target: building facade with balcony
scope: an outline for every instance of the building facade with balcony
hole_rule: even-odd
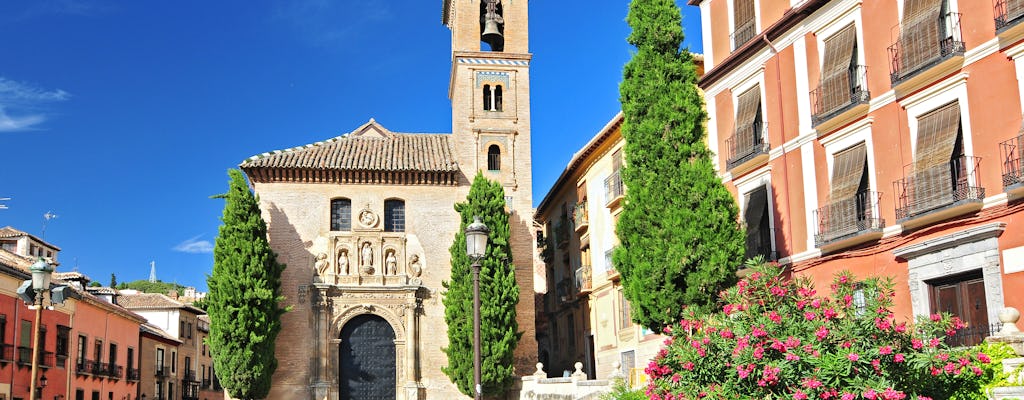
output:
[[[699,82],[707,98],[709,146],[717,153],[720,174],[737,198],[748,233],[748,255],[761,254],[786,266],[793,274],[811,277],[819,288],[827,288],[834,272],[848,269],[859,277],[892,276],[897,286],[896,313],[906,318],[945,310],[957,315],[979,330],[997,321],[996,312],[1004,306],[1024,307],[1024,295],[1013,289],[1024,283],[1024,209],[1020,167],[1022,98],[1024,91],[1024,7],[1015,0],[893,0],[870,2],[847,0],[689,0],[701,10],[706,73]]]

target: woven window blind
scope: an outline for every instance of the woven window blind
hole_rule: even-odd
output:
[[[755,7],[754,0],[734,0],[734,32],[738,32],[744,30],[748,24],[753,24],[755,16]],[[747,40],[737,40],[739,45]]]
[[[735,129],[736,154],[745,154],[750,151],[757,142],[756,137],[759,133],[756,125],[757,119],[760,109],[760,93],[759,86],[755,86],[739,95]]]
[[[829,200],[829,205],[827,211],[825,225],[833,237],[837,237],[857,232],[859,218],[857,204],[857,196],[861,180],[866,172],[867,155],[866,146],[864,142],[835,154]]]
[[[1024,0],[1006,0],[1006,18],[1007,22],[1015,19],[1021,16],[1024,12]]]
[[[919,117],[913,177],[910,182],[912,194],[911,212],[915,214],[948,204],[953,200],[952,170],[950,166],[960,127],[960,111],[958,102],[953,102]]]
[[[822,87],[821,96],[822,113],[828,113],[849,104],[852,100],[851,91],[852,86],[850,68],[856,58],[854,51],[857,42],[855,26],[851,23],[824,41],[825,51],[821,82]]]
[[[744,220],[746,223],[746,238],[747,258],[759,255],[766,255],[770,248],[770,228],[768,220],[769,216],[769,209],[767,195],[767,188],[762,186],[746,194],[746,209],[744,213]]]
[[[906,0],[904,10],[900,38],[900,47],[899,58],[901,69],[899,74],[904,75],[923,66],[941,55],[940,40],[940,24],[942,0]]]

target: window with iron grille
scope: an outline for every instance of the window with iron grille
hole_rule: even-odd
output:
[[[487,165],[489,171],[500,171],[501,167],[501,151],[498,145],[490,145],[488,149],[487,158]]]
[[[629,328],[633,326],[633,322],[631,318],[631,310],[629,301],[625,297],[623,292],[621,289],[617,291],[618,293],[618,297],[620,306],[619,309],[619,329],[624,329]]]
[[[734,24],[732,36],[733,48],[735,50],[753,38],[756,33],[755,12],[755,7],[754,0],[735,0],[733,3],[733,8]]]
[[[57,330],[56,355],[66,357],[68,356],[69,352],[70,327],[58,325]]]
[[[385,209],[384,232],[405,232],[405,204],[403,200],[395,199],[385,200]]]
[[[866,84],[866,67],[858,65],[858,47],[855,23],[851,23],[824,40],[825,51],[820,81],[818,88],[812,92],[812,100],[813,104],[812,117],[815,123],[820,123],[838,114],[856,104],[866,103],[869,99]]]
[[[766,153],[767,149],[765,145],[766,141],[764,135],[764,125],[761,107],[761,95],[759,86],[756,85],[737,96],[737,110],[733,135],[727,141],[727,146],[729,150],[729,157],[727,161],[727,167],[731,169],[755,157],[756,155]]]
[[[350,231],[352,222],[351,201],[350,199],[342,198],[331,200],[331,218],[330,222],[331,226],[331,231]]]

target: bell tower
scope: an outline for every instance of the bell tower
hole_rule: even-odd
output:
[[[534,282],[544,282],[544,275],[533,276],[533,259],[537,245],[532,227],[533,216],[529,69],[532,56],[528,46],[528,0],[443,0],[443,23],[450,29],[452,62],[449,91],[452,108],[452,132],[453,148],[468,187],[478,171],[503,185],[510,216],[512,259],[521,293],[517,311],[518,325],[524,332],[515,351],[516,371],[527,374],[535,369],[537,346],[535,335]]]

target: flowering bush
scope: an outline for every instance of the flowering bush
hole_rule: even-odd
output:
[[[890,310],[894,294],[891,280],[871,279],[858,283],[850,273],[841,273],[834,278],[829,298],[818,295],[807,279],[784,279],[778,266],[754,266],[754,272],[720,296],[725,304],[721,311],[710,315],[691,313],[681,323],[665,329],[666,345],[645,370],[650,378],[646,393],[651,400],[728,399],[787,399],[888,400],[965,399],[984,398],[980,387],[992,377],[994,368],[982,368],[990,359],[986,354],[966,349],[949,349],[943,338],[966,326],[957,317],[935,314],[912,325],[896,319]]]

